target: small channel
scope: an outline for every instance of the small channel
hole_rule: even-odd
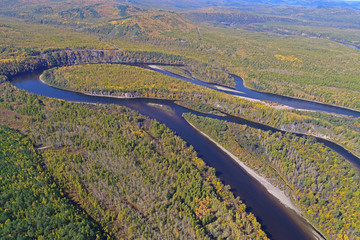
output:
[[[301,217],[294,211],[284,206],[273,196],[257,181],[245,172],[233,159],[200,133],[195,130],[182,118],[182,113],[191,112],[200,115],[213,117],[224,120],[230,120],[225,117],[221,117],[210,115],[200,114],[179,106],[170,101],[146,99],[121,99],[106,97],[100,97],[90,96],[79,93],[57,89],[49,86],[43,83],[39,80],[39,73],[29,73],[14,78],[12,82],[17,88],[26,90],[32,93],[49,97],[75,102],[79,102],[109,104],[115,104],[128,107],[137,111],[144,115],[163,123],[190,144],[194,147],[200,157],[210,166],[215,168],[217,176],[226,184],[231,186],[232,193],[241,198],[248,208],[257,218],[261,224],[263,229],[271,239],[287,240],[288,239],[300,240],[309,239],[315,239],[312,227]],[[161,108],[157,107],[159,104],[167,107]]]
[[[342,107],[331,105],[313,101],[295,98],[269,93],[262,92],[250,89],[245,86],[243,79],[237,76],[232,75],[235,81],[236,86],[234,89],[204,82],[194,78],[188,78],[163,70],[159,68],[149,68],[160,73],[186,81],[202,86],[215,90],[236,96],[248,98],[260,101],[268,101],[283,105],[299,110],[320,111],[322,112],[338,114],[355,117],[360,117],[360,111],[358,111]]]

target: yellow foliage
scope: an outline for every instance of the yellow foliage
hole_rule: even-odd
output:
[[[210,207],[211,200],[209,196],[208,196],[205,198],[201,199],[195,198],[196,203],[196,207],[195,212],[196,216],[201,219],[209,213],[210,213],[214,210]]]
[[[4,62],[2,63],[8,62],[12,62],[17,60],[13,59],[0,59],[0,62]]]
[[[203,160],[197,157],[193,158],[192,159],[196,165],[196,166],[200,167],[204,166],[204,164]]]
[[[297,58],[294,56],[284,56],[279,54],[275,54],[277,55],[274,55],[278,60],[292,63],[302,63],[303,61],[301,59]]]

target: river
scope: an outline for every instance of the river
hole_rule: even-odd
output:
[[[220,86],[215,84],[207,83],[199,80],[195,78],[187,78],[167,71],[160,68],[150,67],[150,69],[167,75],[173,77],[186,81],[225,93],[258,101],[268,101],[279,104],[287,106],[294,109],[301,110],[318,111],[322,112],[338,114],[355,117],[360,117],[360,111],[358,111],[342,107],[331,105],[313,101],[285,96],[253,90],[246,87],[243,80],[239,76],[232,75],[235,81],[236,86],[234,89],[227,87]]]
[[[144,115],[163,123],[190,144],[194,147],[200,157],[210,166],[216,168],[216,174],[225,184],[230,185],[233,193],[241,198],[247,206],[247,210],[253,212],[261,224],[263,229],[271,239],[292,239],[296,240],[309,239],[315,239],[314,230],[307,222],[294,211],[286,207],[282,204],[273,196],[257,181],[246,172],[228,155],[200,133],[190,126],[182,117],[182,113],[191,112],[200,115],[244,124],[264,130],[277,131],[281,131],[271,127],[236,117],[227,116],[223,117],[197,113],[185,108],[178,106],[171,101],[147,99],[121,99],[115,98],[90,96],[79,93],[57,89],[49,86],[43,83],[39,80],[39,73],[30,73],[15,77],[11,82],[20,89],[24,89],[32,93],[54,98],[62,99],[67,101],[108,104],[116,104],[128,107],[137,111]],[[360,160],[346,151],[346,150],[335,144],[338,152],[350,161],[360,165]],[[334,144],[325,140],[317,139],[327,144]]]

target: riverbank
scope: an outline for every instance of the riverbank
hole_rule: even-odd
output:
[[[267,101],[246,97],[245,96],[233,95],[233,96],[249,101],[259,103],[261,103],[269,107],[273,108],[277,110],[289,110],[308,111],[312,111],[310,110],[302,109],[298,109],[282,104],[278,104],[274,102]],[[209,83],[198,79],[196,80],[205,83],[203,84],[207,84],[211,85],[211,87],[207,86],[208,88],[223,92],[229,92],[237,94],[247,94],[238,90],[216,84]],[[148,65],[149,68],[156,71],[157,70],[173,74],[182,78],[187,78],[187,76],[183,76],[155,65]]]
[[[275,109],[278,110],[294,110],[304,112],[317,112],[316,110],[304,109],[292,107],[285,104],[282,104],[267,100],[263,100],[246,97],[237,95],[238,94],[247,94],[243,92],[232,88],[230,88],[225,86],[221,86],[216,84],[211,84],[211,86],[204,86],[212,89],[224,92],[229,94],[235,97],[243,99],[252,102],[260,103]],[[336,140],[328,136],[320,133],[314,132],[308,131],[310,132],[302,132],[292,131],[286,128],[279,128],[276,130],[288,132],[295,134],[305,135],[315,137],[329,142],[324,144],[334,150],[334,147],[330,147],[329,144],[333,144],[337,145],[346,150],[348,154],[343,155],[345,154],[338,152],[342,150],[337,151],[340,155],[344,156],[352,165],[356,169],[360,172],[359,163],[354,163],[359,161],[360,158],[358,154],[353,153],[353,151],[347,150],[345,146],[340,142],[334,141]],[[148,65],[152,69],[160,70],[166,72],[179,76],[179,75],[155,65]],[[291,97],[283,96],[278,97],[283,97],[295,100],[305,101],[311,104],[311,101],[304,99],[299,99]],[[341,107],[329,105],[324,103],[317,102],[313,102],[322,106],[327,107],[327,106],[341,108]],[[277,94],[265,93],[270,95],[277,96]],[[324,111],[324,112],[337,115],[339,113],[332,113]],[[182,80],[186,81],[183,76],[180,76]],[[238,77],[241,81],[245,84],[244,80]],[[250,118],[246,120],[252,121]],[[236,78],[238,76],[232,75]],[[196,80],[201,82],[201,80]],[[247,87],[244,85],[245,89]],[[351,110],[350,108],[346,110]],[[204,82],[202,83],[209,84]]]
[[[302,212],[285,193],[285,192],[281,190],[273,185],[265,178],[254,171],[253,169],[249,167],[237,157],[209,136],[200,130],[190,122],[185,119],[186,122],[197,131],[205,137],[210,141],[214,143],[217,147],[227,154],[243,169],[253,178],[259,182],[264,188],[282,204],[287,208],[292,210],[305,221],[311,226],[311,230],[314,236],[318,240],[326,240],[326,239],[315,226],[310,223],[310,221],[305,218]]]
[[[267,106],[274,108],[278,110],[291,110],[306,111],[310,111],[312,110],[296,109],[294,108],[286,105],[273,103],[274,102],[269,103],[269,102],[252,98],[241,96],[235,95],[233,95],[237,97],[248,101],[261,103]],[[241,94],[247,94],[245,93],[240,91],[225,87],[213,84],[215,85],[212,86],[218,90],[222,91],[226,91]]]
[[[139,96],[131,96],[131,93],[123,93],[126,95],[124,96],[111,95],[101,94],[91,93],[74,90],[60,87],[58,86],[56,86],[47,82],[43,79],[43,75],[42,73],[39,77],[39,80],[43,83],[51,87],[62,90],[70,92],[82,94],[87,96],[102,97],[108,98],[125,99],[140,99],[159,100],[164,101],[175,102],[172,100],[167,100],[169,99],[151,97]]]
[[[175,131],[181,133],[182,129],[183,128],[178,128],[180,123],[176,120],[174,124],[174,120],[169,120],[164,119],[164,116],[168,117],[168,113],[163,116],[159,113],[154,114],[154,109],[146,109],[148,110],[142,109],[144,110],[138,109],[142,112],[151,116],[155,118],[159,117],[159,119],[161,119],[164,124],[169,124],[174,130]],[[266,197],[260,197],[262,198],[252,196],[250,202],[254,200],[256,204],[253,204],[252,207],[257,208],[258,206],[262,209],[264,199],[269,197],[270,199],[274,199],[270,201],[275,201],[275,198],[268,194],[265,189],[261,190],[264,191]],[[231,167],[222,169],[221,166],[224,164],[219,162],[218,167],[219,171],[224,173],[231,172]],[[205,141],[198,139],[195,138],[192,142],[190,138],[186,139],[188,140],[197,147],[197,143],[201,143]],[[49,95],[49,93],[51,93],[50,89],[44,88],[40,85],[33,89],[37,89],[42,90],[48,92],[44,95]],[[270,219],[270,221],[266,221],[268,225],[266,226],[271,226],[272,229],[277,229],[276,223],[272,224]],[[235,186],[234,187],[235,189],[239,188],[240,189],[242,184],[237,185],[236,181],[235,180],[234,185],[231,184],[232,182],[227,183],[231,186]],[[250,182],[249,182],[245,180],[241,181],[237,180],[237,182],[246,183],[250,184],[251,187],[252,182],[259,182],[250,180]],[[206,151],[210,151],[211,150],[207,147],[204,147],[202,154],[200,149],[200,154],[204,155]],[[131,107],[136,109],[145,107],[143,106],[145,105],[139,105],[137,108],[136,106],[131,104]],[[236,164],[232,159],[231,160],[229,155],[222,151],[220,151],[224,153],[221,153],[227,155],[230,162],[234,162],[234,166]],[[294,211],[289,209],[285,212],[289,211],[293,213],[290,215],[298,215]],[[87,101],[86,98],[83,100],[79,100],[84,97],[82,97],[80,95],[78,101]],[[210,157],[210,158],[217,155],[216,154],[212,153],[211,152]],[[109,102],[106,99],[105,102],[108,103],[114,103],[117,101]],[[280,210],[279,208],[276,212],[276,213],[281,212],[284,210],[278,211]],[[188,130],[193,129],[189,125]],[[299,238],[302,239],[312,239],[310,238]],[[232,173],[233,177],[237,174]],[[278,203],[276,204],[282,206],[282,204]],[[258,216],[263,216],[262,214],[258,214]],[[268,207],[263,210],[267,211]],[[199,133],[197,134],[202,136],[204,136]],[[281,209],[285,209],[284,207],[281,207]],[[99,100],[95,100],[96,103]],[[185,134],[185,138],[188,137]],[[214,160],[210,161],[208,162],[210,163]],[[283,228],[282,232],[285,231]],[[290,238],[284,238],[287,239],[292,239]],[[306,220],[302,220],[300,221],[304,221]],[[285,221],[284,224],[286,225]],[[40,83],[43,84],[43,82]],[[73,98],[72,101],[74,101]],[[312,232],[311,235],[313,235]],[[205,135],[204,138],[205,140]],[[220,150],[215,150],[218,151]],[[246,198],[245,201],[246,203]],[[260,202],[260,207],[259,205]],[[266,215],[265,213],[264,216]]]
[[[242,79],[242,78],[235,75],[232,75],[238,77],[242,82],[244,87],[255,92],[266,94],[279,97],[284,97],[289,99],[302,101],[310,103],[313,103],[325,106],[333,107],[334,108],[345,109],[349,111],[352,111],[358,114],[360,114],[360,110],[344,106],[331,104],[332,103],[321,102],[317,100],[312,100],[304,98],[297,97],[293,96],[283,95],[276,93],[272,93],[255,89],[247,85],[245,80]],[[301,110],[299,109],[294,109],[297,110]]]
[[[302,213],[293,203],[290,198],[286,196],[285,192],[279,189],[273,185],[265,178],[261,176],[257,173],[251,168],[249,167],[237,157],[222,146],[205,133],[201,131],[191,123],[185,119],[194,129],[203,135],[209,140],[212,142],[223,151],[227,154],[237,163],[252,177],[257,180],[260,184],[264,186],[269,193],[275,197],[285,206],[293,210],[298,214],[301,215]]]
[[[140,99],[159,100],[163,101],[176,102],[173,100],[168,100],[165,98],[156,98],[152,97],[136,96],[130,94],[132,93],[125,94],[125,92],[123,96],[119,96],[107,94],[103,94],[89,93],[71,90],[52,85],[47,83],[46,79],[43,78],[43,74],[40,77],[41,82],[52,87],[67,91],[75,92],[81,94],[89,96],[104,97],[108,98],[125,99]],[[330,140],[334,140],[327,135],[323,135],[315,132],[302,132],[292,131],[286,128],[280,128],[276,130],[298,134],[317,137],[321,139],[326,140],[330,142],[336,143]],[[353,164],[354,167],[359,171],[360,167],[355,166],[360,164],[359,161],[359,157],[355,154],[351,152],[353,151],[346,150],[349,154],[341,153],[342,149],[337,150],[337,152],[342,155]],[[246,98],[246,100],[256,102],[261,102],[265,104],[271,104],[263,100],[251,99],[242,96],[234,95],[232,96],[240,98]],[[210,112],[204,112],[199,109],[190,107],[182,104],[179,105],[195,111],[197,111],[208,114]],[[280,109],[287,106],[281,105],[271,106]],[[345,150],[345,148],[340,142],[335,144],[339,146]],[[162,69],[161,67],[154,65],[150,65],[158,69]],[[330,146],[326,142],[325,145]],[[252,119],[246,119],[250,121]],[[309,110],[303,110],[306,111],[311,111]],[[330,147],[333,149],[335,147]],[[228,88],[223,87],[226,89]],[[266,126],[268,125],[263,124]]]

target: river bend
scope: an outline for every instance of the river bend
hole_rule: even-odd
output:
[[[294,109],[301,110],[318,111],[322,112],[338,114],[355,117],[360,117],[360,111],[350,109],[343,107],[332,105],[322,103],[308,100],[295,98],[276,94],[262,92],[250,89],[245,86],[243,79],[237,76],[232,75],[234,79],[236,86],[234,89],[213,84],[202,81],[195,78],[189,78],[178,75],[154,66],[150,66],[149,68],[160,73],[199,85],[235,96],[242,97],[259,101],[268,101],[287,106]]]
[[[254,179],[237,164],[233,159],[204,136],[189,125],[182,117],[183,113],[191,112],[195,114],[248,125],[257,128],[264,130],[276,131],[280,130],[264,125],[236,117],[228,116],[223,117],[212,115],[198,113],[182,107],[175,104],[171,101],[148,99],[122,99],[107,97],[90,96],[83,94],[54,88],[47,85],[39,80],[39,73],[29,73],[14,78],[12,82],[17,88],[26,90],[32,93],[49,97],[61,99],[68,101],[79,102],[109,104],[115,104],[128,107],[137,111],[164,124],[171,129],[178,135],[194,147],[200,157],[210,166],[216,168],[216,174],[225,184],[230,185],[233,193],[241,198],[248,208],[257,218],[261,224],[263,229],[271,239],[292,239],[296,240],[311,239],[315,239],[314,230],[305,220],[292,210],[283,205],[262,186],[259,182]],[[354,161],[360,165],[360,161],[354,156],[346,157],[347,151],[339,146],[326,140],[318,139],[327,145],[333,144],[338,148],[337,150],[330,146],[329,147],[338,152],[346,158]],[[167,106],[167,109],[157,107],[160,105]]]

